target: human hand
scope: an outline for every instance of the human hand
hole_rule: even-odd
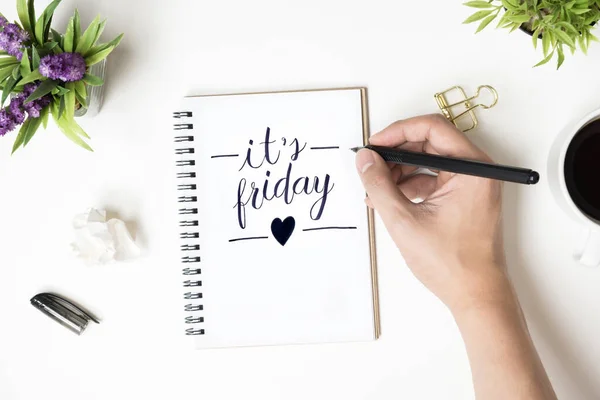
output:
[[[505,271],[501,221],[501,183],[494,180],[440,171],[437,177],[422,174],[411,175],[417,168],[403,165],[388,164],[374,151],[363,149],[358,152],[356,162],[358,171],[368,196],[365,203],[379,213],[388,231],[414,275],[452,310],[471,305],[475,302],[502,300],[511,291]],[[372,137],[369,144],[390,147],[397,147],[408,150],[490,162],[490,158],[466,138],[467,137],[441,115],[429,115],[398,121]],[[414,203],[414,199],[422,199],[421,203]]]

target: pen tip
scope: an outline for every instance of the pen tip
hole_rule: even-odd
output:
[[[360,147],[353,147],[355,148],[351,148],[350,150],[356,153],[357,152],[362,148]]]

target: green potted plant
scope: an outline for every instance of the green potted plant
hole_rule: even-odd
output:
[[[497,27],[509,29],[511,32],[517,29],[521,29],[532,36],[534,48],[537,48],[538,39],[541,39],[544,58],[534,66],[538,66],[548,63],[556,54],[557,58],[557,70],[563,64],[565,47],[574,53],[578,47],[586,54],[591,41],[599,41],[591,32],[594,26],[600,19],[600,0],[492,0],[488,1],[467,1],[465,5],[479,10],[467,18],[463,23],[472,23],[480,20],[476,33],[484,29],[499,16]]]
[[[107,23],[98,17],[82,32],[78,11],[69,21],[64,35],[51,28],[54,11],[62,0],[53,0],[37,19],[33,0],[17,0],[17,11],[20,22],[10,23],[0,13],[0,87],[2,91],[0,108],[0,138],[21,126],[14,143],[13,152],[30,141],[40,126],[46,127],[50,114],[64,134],[75,143],[84,148],[91,151],[85,140],[90,138],[74,120],[75,112],[88,106],[88,95],[90,88],[103,85],[103,80],[91,73],[93,66],[105,61],[106,57],[119,45],[123,34],[105,44],[97,43]]]

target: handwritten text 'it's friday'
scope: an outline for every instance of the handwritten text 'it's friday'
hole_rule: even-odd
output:
[[[275,186],[269,187],[271,172],[267,169],[265,181],[260,187],[253,181],[249,183],[246,178],[242,178],[239,183],[237,193],[237,201],[234,207],[237,209],[238,223],[241,229],[246,229],[246,205],[258,210],[267,202],[277,198],[283,198],[286,204],[292,204],[294,196],[303,194],[310,195],[315,193],[321,196],[314,202],[309,212],[310,218],[317,221],[322,217],[328,197],[334,186],[328,173],[321,179],[316,176],[311,179],[307,176],[299,177],[292,181],[291,177],[293,166],[307,146],[306,141],[302,146],[296,137],[288,144],[286,138],[280,138],[284,146],[292,147],[293,152],[285,176],[276,181]],[[277,150],[275,155],[273,148],[276,140],[271,140],[270,133],[270,128],[266,128],[265,140],[259,144],[260,151],[254,148],[254,141],[250,140],[245,159],[239,171],[247,167],[254,169],[259,169],[267,163],[266,167],[277,164],[281,157],[281,150]],[[257,151],[263,154],[257,155]]]

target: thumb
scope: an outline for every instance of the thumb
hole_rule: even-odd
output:
[[[358,151],[356,158],[356,166],[364,187],[374,207],[381,216],[384,221],[391,219],[396,218],[404,212],[409,213],[413,205],[398,188],[392,178],[391,172],[386,162],[374,151],[367,149],[362,149]]]

